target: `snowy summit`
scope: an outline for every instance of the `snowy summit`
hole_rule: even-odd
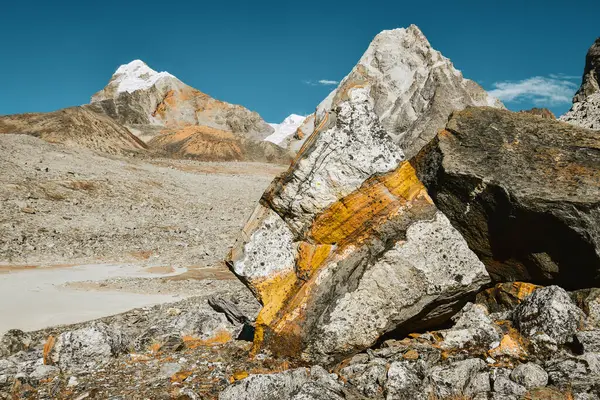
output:
[[[295,114],[291,114],[291,115],[284,119],[282,123],[279,124],[271,123],[268,124],[275,129],[274,133],[265,138],[264,140],[274,143],[274,144],[281,145],[287,138],[295,133],[297,129],[303,122],[307,117]]]
[[[163,78],[172,78],[177,79],[173,75],[167,72],[157,72],[140,60],[135,60],[127,64],[122,65],[118,68],[113,76],[113,83],[117,85],[116,90],[117,93],[127,92],[132,93],[138,90],[144,90],[150,88]]]

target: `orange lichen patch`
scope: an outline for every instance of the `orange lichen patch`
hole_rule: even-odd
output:
[[[315,220],[311,231],[311,235],[317,243],[330,244],[341,243],[345,240],[379,224],[387,219],[401,207],[418,198],[428,204],[433,204],[426,190],[417,177],[414,169],[409,162],[403,162],[396,170],[386,175],[369,179],[356,191],[335,203],[326,210]]]
[[[220,330],[215,333],[215,335],[206,339],[203,339],[192,336],[187,335],[182,338],[187,348],[191,349],[195,349],[199,347],[208,346],[215,346],[219,345],[224,344],[233,340],[231,333],[224,330]]]
[[[299,278],[305,280],[309,278],[312,274],[325,260],[329,255],[333,246],[329,245],[313,245],[306,242],[300,242],[296,264],[297,271],[296,272]]]
[[[170,378],[171,382],[173,383],[178,382],[176,383],[181,383],[191,376],[192,375],[192,371],[188,371],[184,370],[176,373]]]
[[[51,335],[47,339],[44,345],[43,350],[43,361],[44,365],[50,365],[51,363],[50,354],[53,348],[54,348],[55,342],[56,341],[55,337]]]
[[[162,346],[162,344],[158,342],[153,342],[149,347],[149,351],[154,354],[158,353],[160,350]]]
[[[232,374],[230,382],[232,383],[236,381],[242,380],[248,377],[249,375],[250,374],[246,371],[236,371]]]
[[[508,333],[503,336],[498,347],[492,349],[488,352],[490,356],[494,358],[501,357],[508,357],[517,359],[521,359],[527,356],[527,353],[525,349],[525,344],[524,340],[519,333],[515,329],[511,327]]]
[[[493,287],[485,290],[477,294],[476,302],[478,303],[486,305],[491,312],[499,311],[505,308],[512,309],[541,286],[523,282],[507,282],[497,284]]]

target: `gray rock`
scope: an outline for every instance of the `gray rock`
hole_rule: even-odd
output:
[[[0,357],[7,357],[17,352],[27,350],[31,344],[31,339],[30,335],[26,333],[21,330],[13,329],[5,333],[0,340]]]
[[[432,395],[440,398],[444,398],[452,396],[464,395],[468,387],[470,391],[485,390],[485,387],[477,387],[477,384],[481,384],[482,379],[480,373],[486,368],[486,363],[480,359],[467,359],[462,361],[457,361],[447,365],[436,366],[431,369],[428,377],[429,383],[429,391]]]
[[[491,344],[500,340],[501,336],[500,328],[490,319],[487,308],[483,305],[478,304],[468,303],[460,312],[452,318],[455,322],[452,328],[441,332],[444,341],[441,346],[446,349],[460,349],[466,347],[478,347],[488,349]]]
[[[58,365],[63,371],[93,368],[106,362],[125,351],[128,343],[126,338],[120,332],[101,322],[94,322],[88,326],[74,331],[65,332],[59,335],[53,348],[50,354],[50,358],[54,364]]]
[[[586,315],[585,328],[588,330],[600,329],[600,288],[589,288],[576,291],[571,293],[571,296],[577,305],[583,310]]]
[[[528,336],[532,336],[538,333],[543,333],[556,340],[558,344],[569,342],[572,340],[574,334],[582,323],[584,318],[584,314],[573,302],[565,290],[557,286],[550,286],[537,290],[516,307],[513,314],[513,321],[522,334]]]
[[[167,379],[172,377],[174,375],[182,370],[182,366],[180,364],[176,363],[166,363],[161,366],[158,377],[162,379]]]
[[[302,385],[300,389],[292,398],[292,400],[344,400],[345,398],[343,385],[339,382],[335,374],[330,374],[323,368],[317,365],[312,367],[310,371],[310,380]]]
[[[548,374],[550,383],[557,386],[566,387],[568,386],[578,390],[586,389],[594,385],[600,384],[600,353],[587,353],[583,355],[575,357],[569,357],[565,359],[553,359],[546,362],[544,368]]]
[[[29,380],[34,382],[38,382],[44,379],[48,379],[57,375],[60,373],[60,369],[57,367],[43,364],[36,367],[33,372],[29,376]]]
[[[6,359],[0,359],[0,389],[11,386],[14,380],[14,378],[17,373],[17,365],[13,362]]]
[[[583,331],[577,332],[575,336],[577,341],[582,347],[584,352],[589,352],[600,353],[600,330],[595,330],[591,331]]]
[[[415,364],[405,361],[398,361],[391,364],[387,372],[387,380],[385,386],[386,400],[419,400],[427,398],[426,394],[423,389],[423,379]]]
[[[538,365],[534,363],[528,362],[530,363],[525,363],[518,366],[511,372],[510,377],[513,381],[523,386],[528,389],[546,386],[548,383],[548,375],[544,369]]]
[[[242,380],[235,383],[227,388],[219,394],[219,400],[280,400],[292,398],[310,378],[308,369],[300,368],[273,374],[266,374],[252,375]]]
[[[515,382],[510,379],[511,371],[507,369],[496,369],[492,371],[491,377],[493,381],[493,392],[505,395],[519,396],[523,396],[527,390],[524,386],[519,384]]]
[[[380,397],[383,393],[383,389],[386,384],[388,369],[385,361],[376,359],[368,364],[354,364],[340,370],[340,376],[347,380],[349,384],[354,387],[364,395],[368,397]]]

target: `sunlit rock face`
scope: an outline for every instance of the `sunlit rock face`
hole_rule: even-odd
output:
[[[395,143],[403,150],[407,158],[411,158],[443,128],[451,112],[470,106],[489,106],[503,108],[501,102],[490,96],[476,83],[463,77],[462,73],[453,66],[452,62],[432,47],[418,27],[412,25],[408,28],[383,31],[375,37],[367,50],[353,69],[317,108],[312,119],[307,119],[299,128],[296,135],[297,139],[290,144],[291,149],[297,151],[312,131],[319,131],[323,122],[337,106],[348,98],[348,89],[362,85],[371,87],[369,96],[372,98],[375,112],[379,118],[382,126]]]
[[[590,48],[586,56],[586,61],[581,86],[573,99],[573,104],[571,109],[564,115],[560,117],[560,120],[578,126],[589,129],[600,130],[600,38],[597,38],[595,42]]]
[[[486,270],[445,216],[438,211],[394,138],[387,133],[377,114],[370,86],[359,85],[346,89],[346,97],[321,123],[318,133],[312,135],[289,170],[274,181],[266,192],[231,253],[228,262],[233,272],[249,286],[264,306],[257,320],[255,350],[268,349],[278,355],[328,363],[373,345],[384,334],[399,329],[424,327],[447,319],[464,304],[465,296],[477,291],[489,281]]]

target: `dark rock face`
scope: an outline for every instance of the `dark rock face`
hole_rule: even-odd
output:
[[[573,104],[570,110],[558,119],[562,121],[578,126],[589,129],[600,130],[600,38],[597,38],[595,42],[588,51],[581,85],[573,99]]]
[[[600,37],[598,37],[590,48],[586,56],[586,61],[581,86],[574,98],[574,102],[584,101],[588,96],[599,91],[600,71]]]
[[[525,114],[489,108],[470,108],[452,115],[445,129],[422,151],[412,161],[437,206],[461,233],[486,266],[494,280],[520,280],[538,283],[555,283],[568,288],[590,287],[599,282],[600,264],[600,133]]]

